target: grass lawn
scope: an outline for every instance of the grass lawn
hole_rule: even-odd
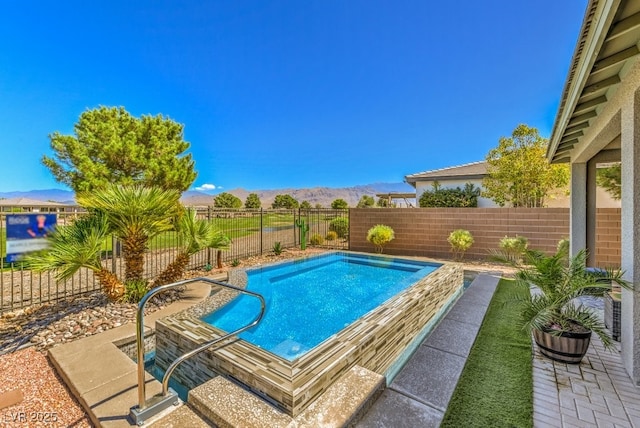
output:
[[[512,281],[502,279],[499,283],[473,347],[452,397],[441,425],[443,427],[532,427],[533,421],[532,345],[530,334],[515,326],[519,315],[516,305],[504,305],[505,299],[513,293],[528,293],[528,290],[514,287]]]

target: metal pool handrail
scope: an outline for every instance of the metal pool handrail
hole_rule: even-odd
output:
[[[231,289],[236,291],[259,299],[261,304],[260,314],[250,323],[234,331],[205,343],[183,355],[176,359],[167,369],[162,382],[162,399],[166,398],[169,390],[168,385],[169,378],[177,366],[185,360],[207,349],[216,344],[257,325],[263,318],[266,307],[265,299],[262,295],[222,282],[203,277],[197,277],[157,287],[146,293],[139,303],[136,317],[137,363],[138,385],[138,398],[139,404],[136,409],[132,407],[132,416],[135,422],[139,424],[143,422],[143,418],[141,414],[147,407],[145,384],[144,353],[144,308],[148,300],[159,293],[176,287],[199,281],[214,284],[221,287]],[[161,403],[155,401],[152,406],[156,406]],[[159,411],[167,407],[161,405]],[[145,413],[144,418],[151,416]]]

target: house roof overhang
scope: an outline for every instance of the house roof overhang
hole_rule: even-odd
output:
[[[583,138],[591,125],[595,122],[609,100],[614,96],[627,72],[640,56],[640,2],[636,0],[590,0],[588,5],[562,94],[547,153],[548,160],[553,163],[570,162],[574,153],[585,143]]]
[[[479,161],[466,164],[412,174],[405,176],[405,182],[415,187],[417,182],[432,181],[459,180],[468,180],[483,179],[487,174],[487,166],[485,161]]]

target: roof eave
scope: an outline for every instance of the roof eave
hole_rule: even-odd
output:
[[[603,46],[604,40],[622,0],[590,0],[587,6],[579,37],[576,46],[563,90],[550,141],[547,151],[547,159],[551,162],[565,161],[569,158],[555,159],[557,149],[591,71],[596,60],[597,54]],[[600,17],[594,23],[593,17]]]

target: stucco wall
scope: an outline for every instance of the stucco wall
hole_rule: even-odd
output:
[[[377,224],[384,224],[394,228],[395,239],[383,249],[386,254],[423,256],[437,258],[451,258],[451,253],[447,238],[451,231],[459,228],[469,230],[476,241],[465,257],[472,259],[486,259],[489,251],[498,248],[499,240],[505,236],[521,235],[528,238],[530,247],[548,252],[554,252],[559,240],[569,236],[569,208],[541,208],[535,209],[517,208],[421,208],[419,209],[350,209],[350,249],[357,251],[373,251],[373,246],[365,240],[368,229]],[[597,210],[596,266],[618,266],[620,262],[620,209],[601,208]]]

